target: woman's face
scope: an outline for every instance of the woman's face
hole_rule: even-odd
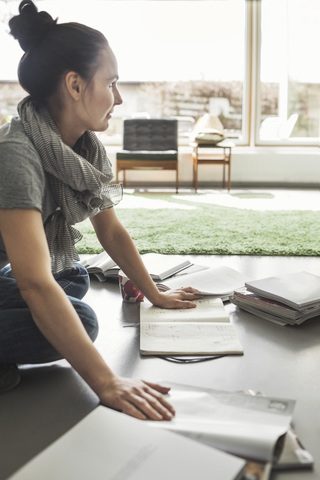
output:
[[[107,46],[100,54],[100,62],[99,67],[92,79],[85,88],[83,96],[83,103],[85,112],[83,120],[86,124],[84,129],[95,131],[103,131],[108,128],[110,118],[115,106],[122,104],[122,99],[117,87],[118,73],[117,61],[110,47]]]

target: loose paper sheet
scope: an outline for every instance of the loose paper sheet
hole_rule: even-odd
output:
[[[165,281],[165,284],[172,289],[186,287],[190,287],[190,286],[199,290],[205,295],[226,296],[231,294],[235,290],[243,286],[244,284],[244,276],[239,272],[227,266],[223,265],[184,275],[173,277]]]
[[[104,407],[99,406],[71,430],[10,478],[10,480],[99,480],[176,480],[180,478],[187,480],[193,480],[198,477],[201,471],[201,480],[212,480],[213,471],[215,478],[222,480],[232,480],[239,479],[245,463],[243,460],[165,431],[151,429],[142,421]]]
[[[163,423],[147,422],[152,426],[172,430],[218,448],[244,457],[266,462],[272,461],[276,442],[288,429],[292,418],[295,401],[291,400],[260,396],[256,396],[235,392],[226,392],[212,389],[200,388],[167,382],[162,383],[172,387],[168,399],[176,409],[176,415],[172,421]]]

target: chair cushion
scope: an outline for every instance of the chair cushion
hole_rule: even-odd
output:
[[[150,151],[142,150],[133,152],[129,150],[121,150],[123,151],[117,152],[116,156],[117,160],[135,160],[150,161],[154,160],[157,161],[162,160],[160,161],[171,160],[177,160],[178,156],[178,152],[174,150],[160,151]]]
[[[177,150],[177,119],[128,119],[124,120],[123,149],[137,151],[145,150],[152,151],[158,151]]]
[[[225,137],[223,133],[215,132],[199,132],[195,137],[195,141],[199,144],[208,144],[212,143],[213,144],[217,144],[225,139]]]

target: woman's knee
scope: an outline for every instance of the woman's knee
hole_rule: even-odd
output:
[[[84,327],[93,342],[97,337],[99,329],[98,319],[93,309],[87,304],[77,299],[71,298],[69,297]]]
[[[63,289],[68,296],[73,297],[78,299],[82,299],[88,291],[90,284],[90,280],[89,275],[86,269],[80,264],[76,263],[73,269],[66,270],[58,273],[54,275],[57,282]]]

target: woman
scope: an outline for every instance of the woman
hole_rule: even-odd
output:
[[[25,52],[19,64],[18,74],[21,85],[30,94],[18,106],[19,116],[0,129],[0,233],[0,367],[3,391],[19,382],[17,364],[50,362],[65,357],[96,393],[102,404],[141,419],[167,420],[172,418],[174,411],[163,395],[169,388],[144,381],[120,378],[110,370],[93,345],[98,329],[96,316],[90,307],[81,301],[88,288],[88,273],[76,261],[78,257],[73,245],[80,237],[72,225],[89,217],[102,246],[120,267],[153,304],[165,308],[192,308],[196,305],[191,301],[200,297],[193,288],[160,293],[151,279],[129,235],[116,217],[113,206],[121,197],[121,186],[108,186],[112,178],[111,166],[104,149],[93,132],[107,130],[114,107],[123,103],[117,87],[118,73],[116,59],[105,38],[100,32],[76,23],[57,24],[47,12],[39,12],[31,0],[21,1],[18,14],[9,21],[12,35],[17,39]]]

